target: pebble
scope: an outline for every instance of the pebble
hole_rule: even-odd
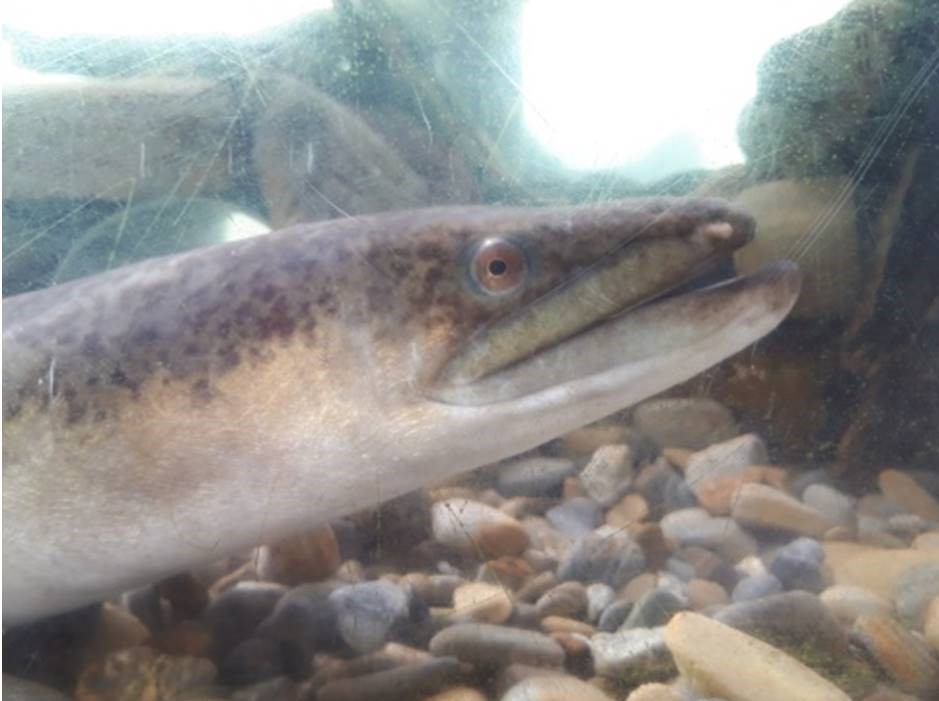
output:
[[[499,492],[506,497],[521,496],[559,496],[564,479],[576,473],[575,463],[567,458],[538,457],[520,458],[504,464],[499,472],[496,485]]]
[[[802,502],[819,512],[833,525],[853,526],[856,520],[855,509],[857,500],[849,496],[829,485],[819,483],[808,485],[802,493]]]
[[[496,624],[505,622],[510,616],[514,607],[509,593],[504,587],[483,582],[472,582],[463,585],[455,590],[453,597],[454,613],[458,618]]]
[[[282,675],[287,671],[281,648],[278,642],[269,638],[252,637],[239,643],[223,660],[219,667],[219,677],[224,683],[232,685],[247,685],[271,679]]]
[[[338,542],[330,525],[325,525],[309,531],[286,538],[270,545],[264,545],[258,548],[257,561],[257,571],[260,579],[292,586],[327,579],[337,570],[341,563]]]
[[[893,597],[899,619],[909,628],[915,630],[923,630],[927,609],[933,599],[939,596],[939,564],[926,564],[909,568],[899,575],[895,584]]]
[[[216,667],[206,659],[190,657],[177,657],[159,654],[147,647],[136,647],[112,653],[83,671],[78,680],[74,697],[79,701],[138,701],[142,699],[172,699],[187,691],[210,683],[216,678]]]
[[[600,617],[597,625],[600,630],[606,632],[614,632],[618,630],[626,619],[635,602],[619,599],[610,604],[603,612]]]
[[[171,655],[186,655],[198,657],[211,657],[213,643],[211,633],[204,621],[191,621],[181,621],[181,622],[153,634],[149,644],[158,651]]]
[[[814,539],[802,537],[792,541],[778,550],[769,565],[769,572],[775,576],[782,584],[785,589],[798,589],[816,593],[820,592],[825,586],[822,564],[824,560],[824,551],[819,543]]]
[[[939,663],[927,644],[909,632],[891,617],[877,614],[861,616],[856,620],[852,633],[853,638],[859,642],[884,671],[902,690],[928,698],[936,698],[931,694],[939,694]]]
[[[484,559],[495,558],[505,555],[519,555],[529,546],[529,535],[519,521],[484,503],[460,498],[437,501],[431,508],[432,533],[436,541],[462,553]]]
[[[893,607],[890,601],[860,587],[849,585],[832,585],[819,594],[820,599],[840,622],[847,625],[852,625],[859,616],[873,614],[888,615],[892,613]]]
[[[712,515],[719,516],[725,516],[731,513],[733,505],[737,492],[742,485],[752,483],[762,483],[764,476],[764,468],[759,466],[751,466],[742,469],[739,473],[732,475],[721,475],[705,478],[695,483],[691,486],[698,504]]]
[[[689,456],[685,472],[685,481],[692,486],[707,479],[737,475],[748,467],[755,465],[762,465],[768,463],[768,454],[765,444],[761,438],[755,434],[749,433],[722,442],[713,444]]]
[[[727,592],[721,585],[716,582],[703,579],[691,579],[687,585],[686,592],[689,606],[694,610],[700,611],[715,606],[726,604],[730,600]]]
[[[608,525],[614,528],[625,528],[633,524],[641,522],[649,516],[650,510],[645,498],[639,494],[631,493],[626,495],[606,512],[605,520]]]
[[[627,684],[631,684],[668,678],[675,673],[675,668],[665,644],[662,628],[635,628],[614,633],[598,632],[589,641],[595,673],[599,675],[616,679]]]
[[[660,683],[651,683],[647,684],[643,684],[631,692],[625,701],[685,701],[687,697],[683,695],[681,696],[668,685]]]
[[[743,526],[784,532],[815,537],[821,537],[831,524],[821,513],[786,494],[770,486],[750,483],[742,486],[735,497],[732,509],[732,516],[735,521]]]
[[[487,701],[486,696],[474,688],[465,686],[457,686],[424,698],[423,701]]]
[[[924,564],[939,564],[939,550],[923,549],[883,549],[852,543],[827,541],[822,544],[826,555],[826,564],[831,570],[835,584],[846,584],[859,586],[887,599],[892,599],[895,585],[900,576],[909,568]]]
[[[605,445],[618,444],[629,444],[635,446],[644,439],[632,428],[623,424],[603,422],[576,429],[562,436],[562,443],[566,452],[573,458],[585,458],[591,456],[595,450]]]
[[[239,643],[250,636],[258,625],[270,614],[287,589],[280,584],[253,582],[241,582],[227,590],[212,601],[206,610],[205,617],[211,631],[217,655],[222,657]]]
[[[332,592],[329,596],[329,602],[336,612],[338,628],[343,639],[350,647],[360,653],[372,652],[383,646],[394,630],[405,623],[409,616],[409,603],[407,595],[399,586],[389,582],[382,580],[344,586]]]
[[[728,440],[737,434],[737,426],[730,411],[716,401],[707,398],[691,397],[689,398],[663,398],[646,400],[635,407],[633,411],[633,421],[637,429],[661,448],[672,447],[700,450],[712,444]]]
[[[939,523],[939,502],[910,475],[895,469],[889,469],[881,472],[878,477],[878,484],[883,495],[889,500],[899,505],[908,512],[916,515],[930,522]]]
[[[452,656],[469,663],[485,666],[502,666],[512,663],[556,667],[564,663],[564,652],[560,645],[549,637],[537,632],[516,628],[479,623],[461,623],[446,628],[435,635],[430,642],[429,649],[435,656]]]
[[[280,598],[273,610],[257,627],[257,634],[277,641],[283,649],[291,672],[301,676],[308,671],[307,667],[314,652],[339,649],[343,642],[338,629],[336,611],[329,601],[329,597],[335,587],[327,582],[298,586]]]
[[[645,569],[646,561],[642,549],[625,533],[620,531],[609,533],[594,532],[578,539],[561,560],[558,566],[557,575],[560,580],[574,580],[590,583],[600,581],[616,589]]]
[[[611,506],[619,500],[630,486],[634,477],[635,458],[629,446],[625,444],[600,446],[594,453],[579,475],[585,492],[599,504],[605,507]]]
[[[72,701],[73,697],[68,696],[57,690],[41,684],[3,673],[2,682],[3,698],[9,701]]]
[[[924,637],[933,649],[935,653],[939,654],[939,595],[930,603],[926,613],[924,625]]]
[[[732,589],[738,580],[738,576],[733,566],[709,550],[696,546],[689,546],[681,549],[676,553],[693,566],[697,578],[710,580],[719,584],[726,590]]]
[[[769,573],[764,573],[746,577],[739,581],[733,589],[731,593],[731,599],[735,602],[741,602],[754,600],[780,593],[784,590],[782,583],[773,575]]]
[[[603,522],[604,516],[601,506],[591,498],[583,497],[574,497],[550,509],[545,513],[545,517],[550,524],[559,531],[573,538],[581,537],[591,532]]]
[[[515,557],[503,557],[494,560],[490,560],[484,563],[477,572],[477,580],[497,585],[504,589],[516,590],[536,572],[531,565],[523,559]]]
[[[735,562],[758,551],[756,540],[732,519],[711,516],[702,508],[688,508],[672,512],[661,519],[659,525],[664,535],[681,546],[700,546],[713,551],[725,560]]]
[[[297,686],[289,677],[281,676],[238,689],[230,696],[231,701],[293,701],[298,698]],[[201,694],[193,698],[199,701],[206,701]]]
[[[933,550],[939,550],[939,531],[929,531],[916,536],[912,543],[912,547],[916,549]]]
[[[616,594],[614,589],[608,585],[603,583],[593,583],[586,587],[587,603],[587,620],[593,622],[597,622],[604,610],[614,599]]]
[[[451,657],[439,657],[439,658],[402,666],[370,674],[330,682],[319,689],[316,695],[317,701],[409,701],[437,693],[446,688],[452,686],[460,681],[462,672],[459,662]]]
[[[583,636],[590,637],[597,630],[591,625],[575,619],[561,616],[547,616],[540,621],[541,627],[543,631],[549,634],[558,633],[575,633]]]
[[[635,628],[653,628],[664,625],[678,611],[688,607],[687,599],[676,594],[668,589],[659,587],[646,593],[635,603],[626,619],[619,630]]]
[[[536,607],[539,617],[554,616],[579,617],[586,611],[588,603],[586,588],[580,582],[568,581],[559,584],[546,592],[537,600]]]
[[[665,642],[685,680],[702,696],[716,696],[731,701],[849,701],[849,697],[837,687],[800,662],[778,649],[722,623],[692,612],[679,612],[666,627],[664,635]]]
[[[609,697],[596,687],[575,677],[555,675],[542,675],[527,678],[512,687],[501,697],[501,701],[612,701]]]
[[[846,634],[836,618],[821,602],[817,597],[801,590],[773,595],[756,600],[732,604],[715,613],[715,619],[734,628],[776,644],[786,643],[795,646],[811,645],[833,655],[842,655],[848,652],[848,642]]]

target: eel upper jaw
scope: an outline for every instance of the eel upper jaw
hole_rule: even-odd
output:
[[[428,394],[428,399],[448,405],[469,407],[521,405],[540,407],[549,404],[586,401],[592,396],[620,393],[625,406],[688,379],[766,335],[782,321],[798,299],[802,278],[795,263],[781,260],[756,273],[676,295],[654,294],[646,304],[631,307],[552,346],[475,380],[445,375]]]

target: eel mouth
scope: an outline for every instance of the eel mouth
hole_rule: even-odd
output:
[[[429,398],[449,405],[478,406],[521,399],[543,392],[562,390],[577,399],[581,386],[596,386],[607,374],[610,384],[633,374],[623,368],[654,367],[656,372],[672,372],[677,383],[733,354],[769,332],[789,313],[799,294],[802,279],[796,264],[783,260],[749,276],[714,281],[734,270],[729,255],[752,237],[752,226],[739,229],[721,221],[699,226],[692,235],[679,240],[665,239],[626,245],[618,256],[471,336],[465,345],[443,368]],[[657,362],[668,355],[669,363]]]

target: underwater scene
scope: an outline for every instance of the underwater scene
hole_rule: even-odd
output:
[[[939,4],[934,0],[797,0],[791,3],[671,0],[272,0],[257,7],[165,1],[154,6],[16,1],[2,16],[3,700],[134,701],[933,701],[939,698]]]

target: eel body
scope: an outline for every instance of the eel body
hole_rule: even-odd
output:
[[[799,273],[791,264],[779,263],[762,272],[705,289],[674,293],[705,263],[726,256],[753,236],[754,222],[721,201],[653,199],[560,209],[440,208],[299,226],[258,238],[161,258],[3,301],[3,616],[7,626],[69,609],[380,502],[440,478],[518,453],[686,380],[765,335],[789,312],[799,292]]]

